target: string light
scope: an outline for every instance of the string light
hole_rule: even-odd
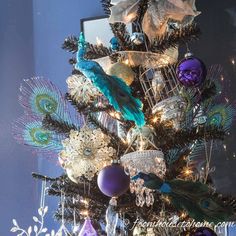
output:
[[[164,201],[168,204],[172,203],[171,202],[170,198],[168,196],[164,196],[162,197],[163,201]]]
[[[129,60],[127,58],[123,63],[127,65],[129,65]]]
[[[226,152],[227,148],[226,144],[223,145],[223,146],[223,147]]]
[[[117,113],[116,111],[115,116],[117,119],[120,119],[121,117],[120,113]]]
[[[103,44],[100,38],[98,37],[96,37],[96,42],[98,46],[104,45]]]
[[[235,65],[235,61],[233,57],[231,60],[232,65]]]
[[[89,216],[89,211],[87,210],[83,210],[85,211],[81,211],[80,214],[81,215],[87,217]]]
[[[123,144],[128,144],[127,140],[126,140],[122,138],[121,137],[121,142],[122,140]]]
[[[186,176],[188,176],[192,174],[194,172],[188,167],[184,168],[184,169],[182,173]]]
[[[141,139],[140,144],[139,151],[143,151],[144,149],[145,142],[142,140]]]
[[[84,205],[89,205],[89,203],[87,199],[81,199],[81,203],[86,204]]]
[[[110,116],[114,117],[112,118],[120,119],[121,117],[120,113],[116,112],[110,112],[110,114],[109,112]]]
[[[153,123],[156,123],[158,121],[158,117],[156,116],[152,119]]]
[[[182,219],[186,218],[188,216],[186,212],[182,212],[180,216]]]

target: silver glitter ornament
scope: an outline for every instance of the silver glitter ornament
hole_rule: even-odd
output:
[[[144,43],[145,37],[143,33],[135,32],[131,35],[131,37],[130,38],[132,43],[134,43],[136,45],[140,45]]]

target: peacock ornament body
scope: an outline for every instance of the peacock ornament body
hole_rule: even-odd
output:
[[[134,121],[137,126],[141,127],[145,124],[145,120],[144,115],[142,111],[142,102],[138,99],[132,96],[130,87],[126,85],[126,84],[122,79],[115,76],[111,76],[105,73],[102,67],[95,61],[83,59],[86,52],[86,45],[83,33],[80,34],[79,45],[77,55],[77,63],[75,68],[84,74],[87,78],[91,80],[92,82],[108,100],[111,105],[113,106],[116,111],[120,112],[125,120],[129,120]]]

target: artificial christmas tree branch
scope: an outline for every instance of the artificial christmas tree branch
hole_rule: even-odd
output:
[[[188,42],[193,41],[198,39],[201,32],[199,28],[196,24],[191,24],[184,27],[175,30],[169,33],[169,32],[165,33],[162,37],[155,39],[153,43],[151,44],[149,49],[153,52],[162,53],[166,50],[172,47],[177,47],[181,44],[185,44]],[[129,34],[124,23],[116,22],[118,23],[110,24],[112,32],[119,42],[121,50],[128,50],[132,51],[133,49]],[[107,56],[111,56],[112,52],[111,50],[101,44],[102,45],[95,45],[88,43],[87,46],[87,51],[85,57],[87,59],[96,59]],[[68,36],[65,40],[62,46],[64,50],[74,53],[78,50],[78,38],[74,36]],[[146,51],[146,47],[138,47],[140,48],[135,47],[135,51]],[[113,59],[114,61],[114,54]]]
[[[136,21],[137,21],[139,25],[141,25],[143,18],[147,10],[148,6],[150,0],[140,0],[139,3],[137,12],[137,16]],[[137,29],[137,31],[139,30],[141,29]]]
[[[100,0],[101,3],[105,14],[109,16],[110,16],[111,12],[110,7],[114,6],[111,4],[111,0]]]
[[[102,44],[98,45],[95,45],[88,43],[86,48],[86,52],[85,59],[97,59],[103,57],[110,56],[111,52],[112,53],[110,49],[109,49],[103,45]]]
[[[118,23],[110,24],[110,26],[112,31],[114,35],[117,39],[120,45],[122,51],[123,50],[131,50],[132,48],[130,38],[130,36],[128,32],[125,24],[124,23],[116,22]]]
[[[43,175],[33,172],[32,173],[32,177],[36,179],[48,182],[52,182],[60,180],[65,178],[67,176],[65,175],[64,175],[54,178]]]
[[[127,146],[115,133],[111,132],[99,122],[97,118],[91,114],[89,114],[88,117],[88,122],[89,122],[96,127],[101,129],[102,130],[104,134],[108,135],[111,139],[111,146],[115,148],[118,151],[117,156],[118,156],[123,153],[124,153],[127,148]]]
[[[76,53],[78,49],[78,38],[75,36],[70,36],[65,39],[63,44],[62,45],[62,49],[63,49],[69,52]]]
[[[115,146],[117,149],[118,145],[121,149],[119,149],[120,153],[122,153],[125,151],[126,147],[120,138],[112,132],[111,132],[99,122],[97,118],[90,113],[105,112],[112,118],[122,123],[121,124],[126,131],[130,129],[133,125],[133,123],[129,121],[125,121],[122,119],[117,119],[110,115],[110,113],[114,111],[114,108],[110,105],[108,105],[104,107],[97,107],[93,105],[95,104],[84,104],[80,103],[73,98],[70,94],[66,93],[66,99],[74,106],[77,111],[77,112],[82,113],[88,117],[89,122],[93,124],[96,127],[101,129],[102,131],[113,139],[115,139],[113,144],[117,143],[116,144]]]
[[[61,134],[59,133],[63,133],[65,134],[70,133],[71,130],[77,130],[77,127],[75,125],[67,123],[67,122],[61,120],[61,121],[53,119],[50,115],[46,115],[43,120],[42,122],[44,129],[46,129],[52,131],[56,131],[54,132]]]
[[[98,107],[96,106],[92,103],[89,104],[85,103],[80,103],[76,100],[68,93],[66,93],[65,98],[74,106],[77,111],[77,112],[85,114],[91,113],[102,112],[104,111],[109,112],[113,110],[113,107],[110,105],[108,105],[104,107]]]
[[[111,50],[101,44],[99,45],[95,45],[88,43],[87,42],[86,49],[86,53],[85,58],[88,59],[97,59],[101,57],[109,56],[111,54]],[[76,53],[78,49],[78,38],[75,36],[68,36],[64,41],[62,48],[63,49],[69,52]]]
[[[166,151],[175,148],[184,147],[189,144],[195,141],[199,141],[203,140],[207,141],[215,139],[216,140],[223,140],[226,134],[224,130],[221,128],[212,126],[200,127],[195,127],[190,129],[184,130],[175,131],[174,129],[167,127],[164,126],[164,125],[160,125],[156,127],[155,126],[155,130],[158,135],[155,138],[155,144],[164,151]]]
[[[47,193],[52,196],[61,196],[61,192],[65,192],[66,200],[64,206],[65,206],[64,219],[68,222],[73,222],[74,216],[74,211],[76,214],[76,220],[80,221],[83,217],[83,211],[87,211],[94,221],[100,222],[98,221],[104,221],[104,217],[108,202],[109,202],[109,198],[102,194],[98,188],[96,178],[89,182],[84,182],[81,178],[81,181],[76,184],[71,181],[65,176],[61,176],[55,179],[47,177],[51,183]],[[151,207],[144,206],[139,208],[135,203],[135,195],[128,192],[117,199],[118,201],[117,212],[125,213],[126,217],[131,221],[129,222],[134,222],[138,215],[141,219],[150,220],[150,221],[154,220],[159,219],[162,208],[162,204],[156,204]],[[165,202],[165,214],[169,215],[178,214],[171,204],[171,199],[156,193],[155,196],[156,202]],[[215,194],[219,200],[226,206],[232,206],[234,210],[236,205],[236,200],[231,197],[223,197],[219,194]],[[61,203],[59,203],[59,206],[54,216],[56,220],[62,221],[62,214]],[[90,188],[93,192],[89,194],[87,191],[91,184]],[[81,197],[86,200],[87,203],[80,201]],[[80,202],[75,203],[72,199],[76,199]],[[43,177],[38,179],[44,180],[46,176],[42,176]],[[180,162],[178,165],[182,165]]]
[[[168,49],[172,47],[176,47],[176,48],[181,44],[185,44],[188,42],[193,41],[198,39],[201,32],[199,27],[195,24],[191,24],[175,30],[169,33],[170,32],[165,33],[164,35],[159,38],[155,39],[151,46],[150,45],[150,50],[153,52],[163,52]]]

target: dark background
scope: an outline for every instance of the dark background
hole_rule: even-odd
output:
[[[231,61],[236,58],[236,5],[236,1],[230,0],[221,1],[219,0],[198,0],[197,3],[197,8],[203,13],[197,17],[197,21],[199,24],[202,31],[202,35],[199,41],[195,43],[191,47],[197,56],[203,60],[208,66],[216,64],[222,65],[223,69],[224,80],[222,86],[224,90],[223,93],[224,97],[229,98],[231,102],[235,105],[236,95],[236,71],[235,65],[233,65]],[[235,144],[236,138],[236,125],[234,124],[231,128],[230,135],[223,144],[226,144],[226,153],[222,145],[219,145],[213,155],[212,164],[217,168],[213,175],[217,189],[225,193],[231,193],[236,195],[236,173],[235,169],[236,165],[236,160],[234,156],[236,152],[236,148]],[[229,9],[235,9],[233,18],[228,12]],[[226,100],[221,99],[223,103]]]
[[[90,17],[104,15],[98,0],[23,0],[0,0],[0,7],[0,102],[1,106],[0,115],[0,178],[1,182],[0,201],[0,236],[13,235],[8,231],[11,227],[11,219],[15,218],[24,228],[32,223],[32,216],[36,214],[39,202],[39,184],[31,178],[31,172],[36,171],[56,177],[61,171],[54,163],[42,158],[33,157],[31,152],[24,147],[16,143],[12,136],[11,125],[14,120],[23,113],[17,101],[18,97],[18,89],[23,79],[35,76],[43,76],[55,82],[62,90],[66,91],[65,80],[72,70],[67,62],[70,56],[60,48],[65,37],[72,34],[78,35],[80,31],[80,19]],[[224,69],[224,78],[225,96],[234,102],[236,98],[235,66],[230,62],[235,56],[236,43],[235,39],[236,31],[236,19],[231,18],[226,9],[236,7],[236,2],[232,0],[197,0],[198,10],[203,13],[197,18],[203,32],[201,40],[191,46],[192,51],[208,65],[215,64],[221,64]],[[236,138],[235,125],[231,129],[231,135],[226,141],[227,153],[219,146],[213,157],[213,164],[217,169],[213,176],[218,190],[223,192],[236,194],[236,174],[235,170],[236,162],[233,156],[236,151],[235,142]],[[49,214],[48,225],[51,229],[55,224]],[[55,208],[55,201],[50,200],[50,209]]]

